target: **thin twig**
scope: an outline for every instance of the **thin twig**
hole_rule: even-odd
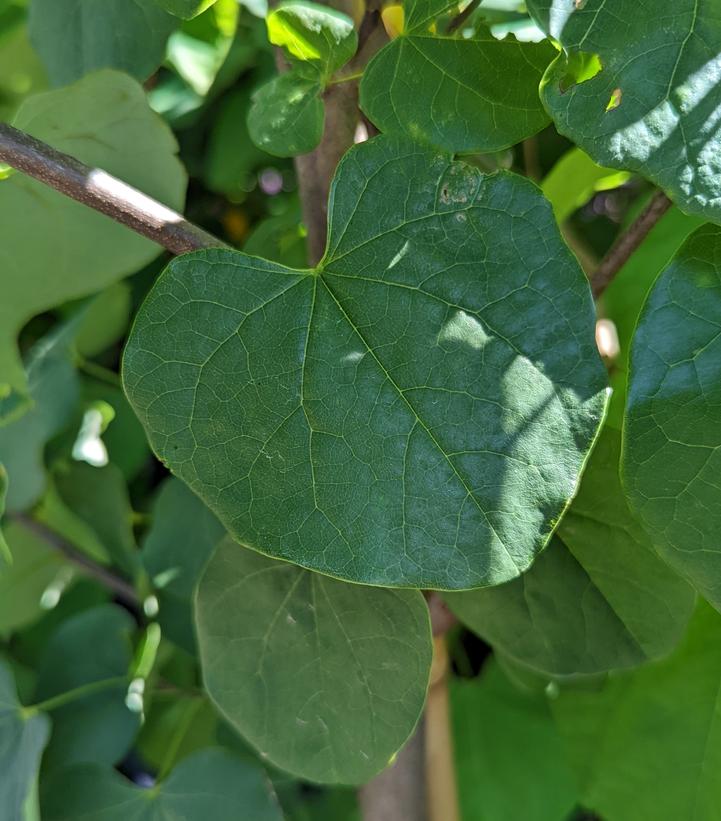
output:
[[[591,279],[592,290],[594,298],[600,297],[623,266],[670,207],[671,202],[664,192],[658,191],[653,196],[648,205],[635,221],[619,238],[602,260]]]
[[[482,0],[471,0],[465,8],[456,16],[451,20],[446,29],[446,34],[451,34],[461,27],[479,6]]]
[[[189,222],[181,215],[101,169],[92,168],[21,131],[7,124],[0,124],[0,161],[34,178],[71,198],[107,215],[176,254],[211,247],[224,247],[224,243],[199,227]]]
[[[45,543],[58,551],[70,561],[110,590],[124,603],[133,608],[137,608],[140,603],[138,595],[132,585],[103,566],[93,561],[53,530],[43,523],[26,514],[18,513],[9,517],[33,533]]]

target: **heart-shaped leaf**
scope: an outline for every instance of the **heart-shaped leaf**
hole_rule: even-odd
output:
[[[519,575],[542,549],[573,493],[605,406],[605,374],[594,344],[594,313],[587,281],[561,239],[550,208],[532,184],[508,172],[490,174],[402,140],[381,137],[352,149],[341,162],[331,191],[328,251],[316,270],[298,271],[232,251],[210,250],[179,257],[164,271],[139,312],[124,357],[124,387],[159,457],[200,495],[238,541],[264,553],[349,580],[374,584],[455,589],[497,584]]]
[[[630,504],[665,558],[675,569],[689,578],[708,601],[721,610],[721,493],[717,478],[721,465],[721,257],[721,228],[706,226],[693,233],[655,283],[639,316],[630,359],[622,470]]]
[[[206,691],[230,722],[271,763],[306,780],[351,784],[362,783],[384,768],[409,737],[422,712],[430,671],[432,647],[428,610],[422,595],[416,591],[399,591],[343,583],[242,549],[226,538],[212,557],[197,591],[196,608],[198,643]]]
[[[716,124],[721,95],[718,79],[721,56],[721,23],[717,0],[680,0],[667,10],[652,0],[528,0],[528,7],[544,30],[561,43],[564,49],[547,71],[542,88],[544,102],[559,131],[585,150],[598,164],[640,172],[665,190],[683,210],[721,223],[721,136]]]

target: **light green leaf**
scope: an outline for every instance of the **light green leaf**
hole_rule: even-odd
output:
[[[601,165],[637,171],[664,189],[684,212],[696,213],[716,222],[721,221],[721,138],[714,122],[721,101],[718,78],[721,55],[721,25],[716,0],[678,0],[666,15],[654,0],[591,0],[573,3],[569,0],[528,0],[528,7],[544,29],[565,48],[547,71],[542,89],[544,102],[558,129]]]
[[[558,222],[562,223],[590,199],[594,192],[620,186],[630,178],[629,174],[602,167],[595,163],[581,149],[573,148],[562,156],[543,180],[541,187],[544,194],[551,203]]]
[[[59,552],[50,547],[20,522],[11,521],[4,526],[4,535],[13,555],[13,562],[11,566],[0,565],[0,635],[4,635],[33,623],[47,610],[48,603],[43,596],[50,587],[57,585],[58,589],[64,589],[72,579],[73,571]]]
[[[4,466],[0,462],[0,523],[5,513],[7,489],[8,487],[8,479],[7,472]],[[1,529],[0,530],[0,556],[6,564],[11,565],[13,561],[12,554]]]
[[[289,267],[303,268],[307,262],[307,232],[303,224],[300,205],[291,207],[284,213],[276,216],[272,216],[256,224],[249,235],[243,248],[244,252],[252,256],[259,256],[282,264]]]
[[[81,0],[32,0],[29,12],[29,30],[31,41],[45,65],[52,83],[57,86],[66,85],[97,69],[110,68],[126,72],[141,81],[146,80],[162,62],[168,37],[178,24],[178,20],[161,9],[155,0]]]
[[[324,106],[320,97],[321,85],[318,79],[304,77],[298,71],[289,71],[261,86],[254,94],[247,121],[250,137],[257,146],[268,153],[282,157],[294,156],[312,151],[321,140],[324,124]]]
[[[192,622],[191,599],[201,573],[212,552],[225,533],[224,528],[198,497],[186,485],[172,477],[163,484],[153,510],[152,524],[143,547],[143,563],[153,583],[160,603],[159,620],[165,635],[192,653],[195,645]]]
[[[484,30],[467,39],[435,35],[426,30],[427,19],[415,24],[409,17],[407,29],[378,52],[365,69],[360,88],[360,106],[372,121],[382,132],[406,134],[416,140],[454,152],[491,152],[506,148],[536,133],[549,122],[539,98],[538,88],[542,73],[556,52],[549,43],[521,43],[510,37],[500,41]]]
[[[184,19],[189,19],[196,16],[214,4],[217,0],[155,0],[156,4],[173,14]]]
[[[332,783],[360,784],[385,767],[411,734],[422,710],[430,671],[432,648],[428,610],[420,592],[399,591],[345,584],[244,550],[228,539],[223,541],[211,560],[199,585],[196,601],[196,617],[201,664],[206,691],[227,719],[271,764],[307,780]]]
[[[30,317],[68,300],[95,292],[142,267],[160,252],[158,246],[125,227],[18,172],[0,182],[0,221],[3,226],[2,268],[3,298],[0,304],[0,397],[11,392],[26,394],[26,383],[15,340],[18,331]],[[93,167],[115,175],[172,208],[182,208],[187,178],[175,154],[178,147],[169,129],[148,107],[142,88],[126,75],[106,70],[89,75],[72,86],[28,98],[19,111],[13,124]]]
[[[679,821],[683,819],[707,821],[721,817],[721,789],[717,775],[721,766],[721,747],[717,744],[721,711],[721,655],[715,651],[721,642],[721,618],[704,604],[695,618],[685,643],[668,659],[611,679],[601,691],[584,691],[562,686],[560,697],[552,703],[553,712],[567,742],[569,758],[578,772],[582,803],[605,818],[614,821]]]
[[[232,251],[214,250],[179,257],[161,275],[139,313],[125,353],[124,387],[160,458],[204,500],[238,541],[255,549],[331,575],[363,583],[455,589],[502,583],[524,571],[544,545],[573,492],[605,406],[605,374],[594,344],[594,314],[587,281],[560,237],[550,208],[533,184],[506,172],[489,174],[395,138],[380,137],[351,149],[342,160],[331,191],[329,249],[317,270],[298,271]]]
[[[268,35],[270,42],[283,48],[292,61],[298,61],[313,69],[324,82],[355,55],[358,39],[352,20],[346,15],[327,7],[305,0],[287,0],[269,12],[267,19]]]
[[[52,331],[32,348],[27,361],[27,374],[29,395],[33,403],[29,411],[8,424],[1,424],[3,409],[8,409],[8,418],[19,411],[11,396],[5,405],[0,398],[0,461],[5,465],[10,481],[6,502],[9,511],[14,512],[29,509],[42,495],[46,482],[44,459],[44,446],[69,424],[77,403],[79,391],[78,380],[72,358],[72,341],[78,326],[78,317]]]
[[[472,680],[451,679],[450,694],[454,755],[462,817],[468,821],[559,821],[570,816],[578,798],[573,776],[565,760],[562,742],[544,698],[521,693],[507,680],[494,660],[486,664],[480,678]]]
[[[129,323],[132,306],[132,296],[130,286],[124,282],[118,282],[109,287],[92,300],[84,314],[75,339],[75,346],[79,354],[84,357],[92,357],[104,351],[124,335]]]
[[[81,817],[98,821],[180,821],[223,821],[233,819],[252,821],[282,821],[282,814],[262,770],[238,759],[232,753],[210,747],[185,759],[173,770],[168,778],[150,789],[138,788],[115,771],[92,765],[76,766],[59,772],[46,783],[42,796],[43,821],[78,821]]]
[[[721,229],[711,226],[700,228],[689,238],[653,286],[639,318],[630,359],[629,385],[624,434],[623,479],[631,506],[669,564],[692,581],[699,591],[716,607],[721,609],[721,509],[719,505],[718,477],[721,466],[721,333]]]
[[[621,433],[606,426],[597,444],[582,478],[580,490],[560,524],[548,548],[520,578],[499,587],[449,595],[446,600],[460,619],[511,659],[551,675],[591,674],[617,668],[634,666],[668,654],[683,637],[695,603],[694,590],[656,555],[653,544],[628,510],[618,475]]]
[[[86,610],[64,621],[51,636],[40,658],[35,702],[40,702],[88,683],[128,675],[135,624],[128,612],[109,603]],[[118,683],[117,687],[83,697],[53,711],[53,732],[44,759],[45,769],[62,769],[65,765],[90,762],[112,766],[128,752],[140,724],[138,713],[130,712],[125,703],[127,685]]]
[[[20,821],[25,818],[24,807],[37,780],[42,753],[50,733],[50,722],[47,716],[42,714],[24,715],[22,706],[18,700],[15,684],[10,668],[0,659],[0,805],[4,817],[11,821]]]

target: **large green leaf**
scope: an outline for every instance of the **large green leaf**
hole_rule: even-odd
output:
[[[155,0],[81,0],[31,0],[29,19],[29,30],[31,41],[46,67],[52,83],[59,86],[74,82],[93,70],[111,68],[124,71],[142,81],[147,79],[162,62],[168,37],[178,24],[178,20],[160,8]]]
[[[582,480],[580,490],[560,524],[548,548],[520,578],[499,587],[447,595],[448,602],[458,617],[513,660],[554,675],[587,674],[636,665],[669,653],[682,638],[693,610],[695,598],[692,588],[657,557],[653,545],[628,509],[618,475],[621,434],[607,426],[594,450]]]
[[[214,4],[217,0],[155,0],[156,4],[177,16],[186,19],[194,17]]]
[[[189,488],[177,479],[171,478],[163,484],[153,510],[152,524],[143,547],[143,563],[153,582],[160,604],[158,619],[165,634],[190,652],[194,650],[194,640],[191,609],[192,595],[205,564],[225,532],[218,520]]]
[[[568,753],[580,782],[582,803],[610,821],[708,821],[721,817],[721,786],[717,775],[721,766],[721,747],[719,740],[721,709],[721,617],[704,604],[695,618],[685,643],[668,659],[630,673],[616,675],[599,691],[578,689],[562,686],[559,698],[550,704],[568,747]]]
[[[721,222],[721,181],[719,158],[721,143],[715,114],[721,102],[718,80],[721,36],[721,23],[716,0],[679,0],[666,10],[654,0],[583,0],[528,0],[528,7],[543,28],[565,48],[548,70],[543,83],[543,101],[554,119],[558,130],[576,143],[601,165],[638,171],[664,189],[684,211]]]
[[[232,251],[214,250],[186,255],[170,263],[139,312],[124,355],[124,387],[160,458],[199,494],[237,540],[253,548],[338,577],[366,583],[454,589],[501,583],[520,574],[543,547],[573,493],[603,411],[605,374],[595,349],[593,307],[586,279],[558,234],[551,210],[532,184],[510,173],[483,174],[474,168],[395,138],[379,137],[346,153],[332,186],[328,251],[316,270],[298,271]]]
[[[468,821],[559,821],[569,817],[578,797],[573,775],[565,760],[562,742],[544,697],[520,692],[508,681],[495,661],[489,661],[478,680],[451,680],[450,698],[454,755],[462,817]]]
[[[210,697],[236,729],[273,764],[306,780],[342,783],[363,783],[385,766],[410,735],[422,711],[430,669],[432,649],[428,611],[421,593],[350,585],[241,549],[229,539],[222,542],[209,564],[199,586],[196,602],[198,639],[204,682]]]
[[[628,399],[625,418],[623,476],[630,504],[666,559],[677,570],[688,577],[713,605],[721,609],[721,494],[718,481],[721,462],[721,229],[707,226],[694,232],[654,284],[639,318],[630,359]]]
[[[38,679],[35,701],[39,702],[89,683],[128,675],[132,657],[132,641],[135,625],[131,615],[117,606],[108,604],[86,610],[64,621],[50,637],[38,664]],[[119,683],[116,687],[83,697],[53,711],[53,732],[44,760],[44,767],[61,768],[66,765],[83,762],[112,765],[126,754],[139,727],[139,716],[128,709],[125,703],[127,684]]]
[[[0,399],[11,391],[26,394],[26,383],[15,340],[18,331],[30,317],[65,301],[94,292],[138,269],[159,253],[158,246],[125,227],[18,172],[0,182],[0,222],[3,226],[3,241],[0,253],[4,297],[0,302]],[[95,168],[117,176],[173,208],[182,208],[186,176],[176,156],[176,143],[168,127],[149,109],[142,88],[126,75],[106,70],[89,75],[72,86],[28,98],[18,113],[13,124]]]
[[[480,30],[469,38],[439,35],[430,30],[434,15],[427,5],[417,1],[406,4],[406,29],[376,54],[365,70],[360,87],[360,103],[363,110],[380,130],[387,133],[400,133],[453,152],[489,152],[506,148],[539,131],[549,121],[537,92],[544,69],[556,53],[549,43],[522,43],[509,36],[499,41],[486,30]]]
[[[182,761],[166,779],[150,789],[139,788],[114,771],[91,765],[80,765],[60,771],[44,785],[42,796],[43,821],[78,821],[82,818],[95,821],[222,821],[234,819],[252,821],[282,821],[282,814],[262,770],[238,759],[232,753],[212,748],[196,753]]]
[[[22,821],[26,818],[23,809],[31,793],[35,788],[42,753],[50,733],[50,722],[47,716],[41,713],[25,714],[18,699],[14,680],[9,667],[0,659],[0,805],[2,816],[10,821]]]

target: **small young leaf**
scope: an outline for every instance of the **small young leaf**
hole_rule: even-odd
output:
[[[159,621],[166,635],[189,652],[194,652],[195,644],[192,622],[191,599],[202,571],[212,552],[226,532],[217,519],[191,490],[179,480],[171,478],[162,485],[153,510],[152,524],[143,547],[143,563],[155,587],[160,604]]]
[[[417,140],[453,152],[491,152],[506,148],[537,132],[547,124],[548,118],[537,94],[542,73],[556,52],[549,43],[521,43],[510,37],[500,41],[482,30],[469,39],[430,34],[425,28],[427,21],[421,13],[417,22],[407,11],[406,30],[377,53],[366,68],[360,87],[360,103],[363,111],[382,132],[405,134]]]
[[[47,69],[49,77],[54,85],[61,86],[76,81],[93,70],[111,68],[126,72],[141,81],[146,80],[162,62],[168,37],[178,24],[177,19],[161,9],[155,0],[102,0],[101,4],[94,0],[31,0],[29,16],[29,31],[31,40]]]
[[[26,383],[15,340],[18,331],[31,316],[68,300],[95,292],[140,268],[160,252],[158,246],[118,223],[22,174],[14,174],[0,183],[0,222],[3,226],[3,252],[8,262],[3,271],[3,297],[0,303],[0,398],[11,392],[26,394]],[[126,75],[106,70],[89,75],[72,86],[28,98],[18,113],[13,124],[97,169],[109,172],[173,208],[182,208],[187,178],[176,156],[177,145],[169,129],[148,107],[142,87]]]
[[[709,602],[721,610],[721,513],[718,477],[721,470],[721,333],[721,228],[707,226],[694,232],[653,285],[639,318],[630,359],[628,401],[626,409],[622,474],[630,504],[667,562],[688,578]]]
[[[228,539],[223,541],[211,560],[199,586],[195,605],[203,681],[211,698],[236,729],[273,764],[307,780],[331,783],[361,784],[386,766],[410,735],[422,711],[430,670],[432,648],[428,611],[421,593],[347,584],[245,551]]]
[[[448,602],[458,617],[511,659],[551,675],[591,674],[617,668],[634,666],[669,653],[683,637],[696,600],[692,588],[657,557],[654,546],[628,510],[618,476],[620,433],[606,426],[583,474],[580,490],[560,524],[548,548],[520,578],[502,586],[446,596]]]
[[[489,175],[408,142],[383,136],[353,148],[342,160],[331,191],[329,249],[316,271],[293,270],[233,251],[213,250],[187,254],[169,264],[139,312],[126,349],[123,371],[125,389],[160,458],[202,498],[239,542],[269,555],[360,583],[458,589],[502,583],[524,571],[542,548],[573,493],[605,406],[605,373],[593,342],[594,314],[587,281],[561,239],[550,208],[531,183],[505,171]]]
[[[178,764],[168,777],[150,790],[137,787],[113,770],[93,765],[80,765],[60,771],[46,782],[41,797],[42,821],[77,821],[81,818],[103,821],[137,818],[146,821],[219,821],[234,819],[253,821],[282,821],[282,814],[262,770],[238,759],[234,755],[223,750],[211,748],[193,754]]]
[[[541,26],[564,47],[545,75],[542,90],[544,101],[559,130],[601,165],[636,171],[666,190],[684,212],[695,213],[721,223],[721,178],[718,160],[721,149],[720,131],[710,125],[721,102],[718,80],[719,44],[721,40],[721,20],[717,12],[717,0],[685,0],[674,5],[672,13],[659,19],[659,3],[612,0],[573,3],[569,0],[528,0],[528,7]],[[593,55],[594,70],[583,72],[578,70],[587,55]]]
[[[10,668],[0,659],[0,807],[4,817],[11,821],[19,821],[24,818],[23,808],[38,777],[41,756],[50,734],[50,721],[45,714],[24,715],[17,694],[14,680]]]
[[[270,43],[283,47],[292,61],[297,61],[313,69],[324,82],[354,56],[357,48],[357,35],[352,20],[346,15],[329,8],[304,0],[288,0],[272,10],[266,19]]]
[[[38,664],[38,680],[35,701],[40,702],[88,683],[128,675],[131,659],[131,642],[135,627],[132,617],[118,606],[107,604],[86,610],[62,622],[48,642]],[[52,711],[53,731],[44,760],[45,768],[61,768],[69,764],[90,762],[112,766],[126,754],[139,728],[139,716],[128,709],[125,703],[127,685],[119,684],[113,688],[84,697]]]
[[[505,677],[494,659],[485,665],[481,678],[472,680],[452,679],[450,693],[454,755],[463,819],[487,819],[494,821],[556,821],[570,817],[578,798],[573,776],[566,762],[561,740],[544,697],[519,692]],[[522,767],[523,777],[518,777]]]
[[[247,121],[250,137],[258,147],[270,154],[282,157],[294,156],[312,151],[321,140],[324,124],[324,106],[320,97],[321,85],[318,79],[305,77],[297,71],[290,71],[276,77],[262,86],[254,93]]]

